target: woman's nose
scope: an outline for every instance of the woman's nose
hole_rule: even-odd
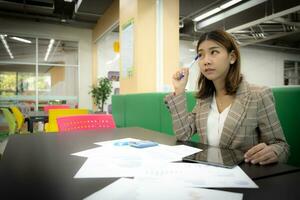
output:
[[[203,56],[202,61],[205,66],[209,65],[210,63],[211,65],[211,58],[210,60],[209,56]]]

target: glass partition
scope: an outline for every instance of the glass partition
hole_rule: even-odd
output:
[[[39,77],[38,81],[39,101],[39,107],[43,107],[43,105],[48,104],[68,104],[72,107],[76,107],[78,103],[78,68],[76,67],[60,66],[50,65],[48,66],[39,66],[38,77]]]
[[[11,63],[9,62],[16,63],[31,63],[29,64],[35,63],[36,58],[35,56],[36,50],[35,52],[36,44],[36,39],[31,37],[23,37],[15,35],[1,34],[0,32],[0,41],[1,39],[0,46],[0,61],[2,62],[6,62]]]
[[[38,42],[38,51],[39,49],[38,58],[38,62],[40,65],[49,64],[66,65],[77,66],[78,64],[78,42],[62,40],[52,39],[39,39]]]
[[[0,33],[0,107],[5,107],[17,104],[24,104],[31,109],[41,109],[46,104],[69,104],[73,107],[77,106],[78,102],[78,42],[74,41],[69,41],[54,39],[25,37]]]

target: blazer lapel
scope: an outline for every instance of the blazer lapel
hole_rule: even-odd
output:
[[[231,106],[230,110],[224,123],[219,146],[223,148],[227,148],[230,147],[235,135],[236,135],[239,127],[246,114],[245,110],[248,106],[250,98],[250,92],[249,94],[248,84],[244,81],[242,81],[236,94],[235,100]]]
[[[207,123],[208,115],[210,110],[210,106],[212,101],[212,97],[209,97],[205,99],[201,102],[200,115],[200,120],[199,122],[200,132],[202,139],[202,143],[206,144],[208,143],[207,138]]]

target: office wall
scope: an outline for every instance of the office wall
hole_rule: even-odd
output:
[[[259,85],[263,85],[271,87],[284,85],[283,79],[284,67],[284,60],[293,60],[300,61],[300,57],[299,54],[293,53],[287,53],[283,51],[275,50],[270,48],[246,47],[241,47],[242,71],[247,81]],[[188,66],[192,61],[196,53],[190,50],[195,49],[195,45],[192,41],[188,41],[180,40],[180,66]],[[199,72],[198,64],[194,64],[190,71],[190,77],[187,85],[187,89],[191,91],[195,90]]]
[[[284,85],[284,80],[283,76],[284,70],[284,60],[295,60],[300,61],[300,57],[299,54],[286,53],[282,51],[278,51],[270,49],[263,49],[252,47],[241,47],[242,65],[242,72],[246,78],[249,82],[261,85],[265,85],[271,87],[276,86],[280,86]]]
[[[196,53],[195,48],[196,50],[196,44],[191,41],[180,40],[179,45],[179,66],[180,68],[185,67],[189,67],[195,57]],[[197,90],[196,89],[197,81],[199,73],[199,68],[197,63],[196,63],[191,66],[190,69],[189,73],[190,73],[189,79],[187,85],[187,89],[191,91]],[[173,91],[173,88],[171,84],[171,88]],[[169,77],[170,79],[172,78],[170,77]]]
[[[91,80],[92,72],[92,30],[88,29],[75,28],[66,26],[34,22],[30,22],[19,20],[15,20],[0,18],[0,32],[13,33],[25,36],[41,37],[50,38],[55,38],[65,40],[79,41],[79,105],[81,107],[92,108],[92,100],[88,92],[92,84]]]

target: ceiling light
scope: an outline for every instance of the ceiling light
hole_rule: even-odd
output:
[[[241,12],[257,5],[267,1],[268,0],[257,0],[255,1],[248,1],[242,4],[230,9],[216,15],[202,21],[197,23],[196,28],[196,30],[198,30],[207,26],[225,19],[226,18]]]
[[[10,37],[10,38],[21,42],[28,43],[33,43],[31,41],[23,38],[17,37]]]
[[[3,44],[5,48],[11,59],[14,59],[14,57],[11,52],[9,47],[5,38],[7,35],[1,35],[0,33],[0,37]]]
[[[232,0],[220,6],[205,13],[201,15],[200,15],[193,19],[193,21],[200,21],[219,12],[222,10],[227,8],[241,1],[242,0]]]
[[[205,13],[193,19],[193,21],[201,21],[201,20],[206,18],[212,15],[221,11],[221,8],[218,7]]]
[[[48,57],[52,49],[53,45],[55,41],[54,39],[51,39],[48,46],[46,54],[44,60],[47,61],[48,59]]]
[[[232,0],[220,6],[221,9],[225,9],[241,1],[242,0]]]

